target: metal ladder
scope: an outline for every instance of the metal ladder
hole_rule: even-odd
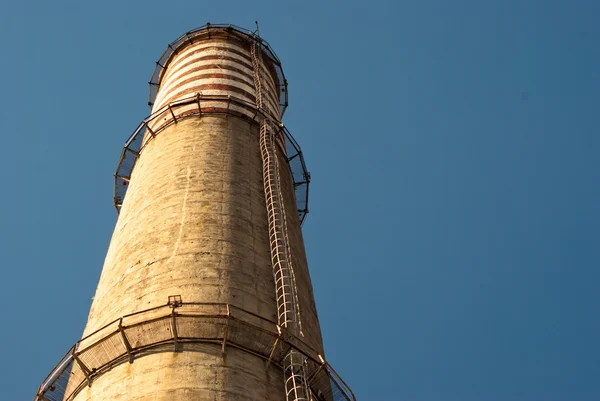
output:
[[[303,336],[301,323],[299,301],[288,236],[287,219],[281,185],[280,169],[274,137],[273,123],[267,117],[261,122],[260,133],[260,147],[263,165],[263,176],[265,197],[268,219],[271,259],[276,290],[278,323],[294,336]],[[283,360],[286,401],[312,401],[305,374],[306,358],[295,350],[289,350]],[[257,41],[252,41],[251,50],[257,107],[264,110],[262,83],[262,51],[257,45]]]

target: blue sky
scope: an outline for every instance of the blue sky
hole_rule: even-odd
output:
[[[361,400],[462,401],[600,400],[599,242],[600,216],[599,118],[600,68],[600,3],[593,1],[534,1],[444,0],[304,2],[231,1],[227,2],[150,1],[122,2],[44,1],[2,2],[0,13],[2,154],[0,168],[2,182],[0,248],[3,275],[0,383],[2,400],[32,399],[39,383],[82,332],[116,217],[112,204],[112,177],[124,141],[147,113],[147,83],[155,62],[168,43],[185,31],[212,21],[253,28],[255,20],[281,59],[290,85],[290,104],[284,122],[302,146],[313,178],[309,213],[304,232],[327,357]]]

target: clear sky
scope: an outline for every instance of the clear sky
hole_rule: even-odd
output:
[[[2,264],[0,397],[1,401],[31,400],[40,382],[82,332],[116,218],[112,203],[112,178],[123,143],[141,119],[147,115],[147,83],[155,62],[168,43],[186,31],[211,21],[253,28],[255,20],[281,59],[290,85],[290,104],[284,122],[302,146],[313,178],[309,211],[304,232],[327,357],[361,400],[460,401],[600,401],[599,239],[600,221],[600,23],[600,1],[544,1],[438,0],[305,2],[227,1],[3,1],[0,10],[1,88],[0,113],[2,124],[0,256]]]

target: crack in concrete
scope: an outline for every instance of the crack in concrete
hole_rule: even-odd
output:
[[[181,214],[181,219],[178,236],[172,253],[167,262],[171,262],[172,258],[177,254],[180,244],[181,239],[183,234],[183,228],[185,223],[186,215],[186,209],[189,192],[190,188],[191,176],[191,170],[188,165],[186,180],[187,180],[185,193],[183,199]]]

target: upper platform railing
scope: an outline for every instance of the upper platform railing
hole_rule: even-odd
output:
[[[180,296],[171,296],[168,304],[124,316],[111,322],[74,344],[40,385],[34,401],[71,401],[86,386],[92,387],[95,380],[109,370],[120,364],[129,363],[150,353],[185,351],[188,344],[199,343],[213,344],[225,353],[232,347],[264,359],[266,369],[269,364],[282,369],[283,358],[292,350],[299,352],[306,358],[307,377],[312,399],[322,401],[356,401],[352,391],[320,354],[298,338],[290,335],[274,322],[230,304],[222,303],[183,303]]]
[[[272,117],[266,115],[252,103],[234,97],[223,95],[202,95],[198,94],[166,105],[146,118],[137,126],[124,145],[115,175],[114,198],[114,205],[119,213],[123,203],[135,164],[143,149],[154,137],[167,127],[185,118],[202,115],[219,114],[226,114],[235,116],[259,123],[263,119]],[[284,142],[284,151],[290,170],[294,185],[298,216],[302,224],[308,212],[308,201],[310,178],[300,146],[283,124],[277,122],[278,128],[277,136],[280,140],[276,142],[281,146]]]
[[[172,54],[187,43],[191,43],[202,38],[211,38],[211,36],[220,35],[241,37],[241,35],[249,40],[255,41],[261,48],[265,57],[269,60],[273,67],[277,77],[279,90],[279,94],[280,118],[282,118],[288,105],[288,85],[279,59],[269,44],[254,32],[238,26],[227,24],[212,24],[208,24],[185,33],[169,44],[158,60],[149,82],[149,94],[148,105],[152,108],[160,87],[164,71],[168,66]]]

